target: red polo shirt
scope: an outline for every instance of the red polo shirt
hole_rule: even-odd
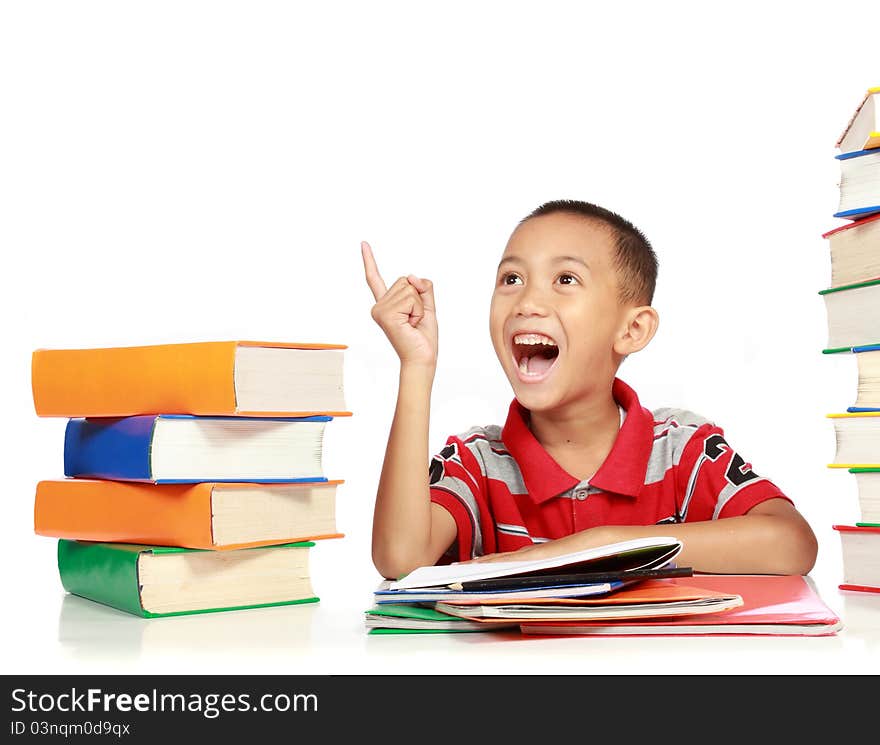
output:
[[[650,411],[641,406],[634,390],[617,378],[611,391],[625,415],[611,452],[594,475],[583,482],[566,472],[533,436],[524,419],[525,409],[514,399],[503,429],[497,426],[475,427],[463,434],[450,437],[442,451],[432,459],[430,467],[430,499],[448,510],[457,524],[457,539],[445,559],[463,561],[483,554],[516,550],[532,543],[548,541],[601,525],[644,525],[701,521],[743,515],[764,499],[787,498],[775,484],[755,473],[749,464],[726,443],[722,429],[691,411],[667,408]]]

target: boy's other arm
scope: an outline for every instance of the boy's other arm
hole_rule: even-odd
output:
[[[373,523],[372,555],[375,568],[386,578],[397,578],[419,566],[434,564],[456,538],[457,531],[454,519],[444,508],[431,503],[429,486],[428,449],[431,391],[436,367],[438,334],[432,285],[429,281],[412,276],[400,278],[387,289],[377,267],[369,244],[362,243],[362,253],[366,279],[376,301],[371,315],[385,333],[401,360],[397,403],[377,492]]]
[[[745,515],[690,523],[637,526],[600,526],[545,543],[527,547],[514,552],[490,554],[474,561],[503,561],[545,558],[634,538],[661,535],[677,538],[683,542],[683,548],[676,561],[679,565],[692,567],[698,571],[713,573],[806,574],[814,567],[818,545],[811,527],[788,500],[774,497],[758,504]]]
[[[374,566],[384,577],[396,579],[420,566],[434,565],[456,538],[457,530],[454,519],[446,509],[431,502],[430,496],[428,460],[428,431],[432,377],[423,369],[408,367],[401,364],[397,404],[387,446],[374,509],[372,551]]]

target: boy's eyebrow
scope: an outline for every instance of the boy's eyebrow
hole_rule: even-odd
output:
[[[589,270],[590,266],[582,258],[568,255],[564,255],[562,256],[557,256],[552,259],[552,263],[560,263],[568,261],[574,262],[580,264]],[[502,258],[498,266],[498,270],[504,265],[510,263],[523,263],[523,260],[517,256],[513,255]]]
[[[522,261],[519,257],[515,256],[507,256],[503,257],[499,263],[498,268],[499,269],[506,264],[513,263],[522,263]]]
[[[564,255],[566,256],[558,256],[553,258],[553,263],[561,263],[567,261],[575,262],[580,264],[589,270],[589,265],[582,258],[574,256]]]

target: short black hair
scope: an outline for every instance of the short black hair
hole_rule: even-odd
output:
[[[577,200],[562,199],[545,202],[520,221],[520,225],[533,218],[558,213],[574,214],[601,223],[611,230],[615,240],[615,265],[620,281],[620,302],[632,302],[640,304],[648,304],[652,302],[655,289],[658,269],[658,262],[655,252],[643,233],[630,222],[616,213],[595,204]]]

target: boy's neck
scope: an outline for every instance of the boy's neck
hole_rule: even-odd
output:
[[[607,454],[616,438],[620,425],[620,413],[618,405],[609,389],[606,395],[587,400],[553,412],[529,412],[528,426],[539,443],[547,450],[578,449],[589,449],[598,448]]]

